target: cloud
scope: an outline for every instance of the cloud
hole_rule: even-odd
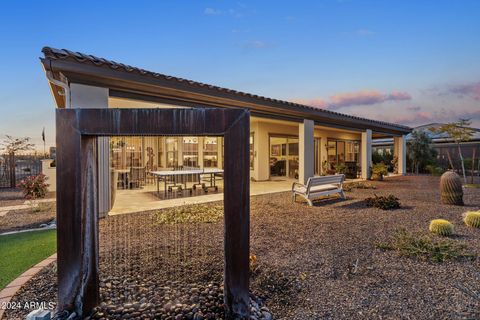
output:
[[[336,109],[354,106],[365,105],[372,105],[389,101],[397,101],[410,100],[411,96],[405,92],[399,92],[395,91],[389,94],[384,94],[374,90],[367,90],[363,91],[349,93],[341,93],[330,97],[330,101],[327,105],[327,109]]]
[[[205,8],[204,13],[206,15],[218,15],[222,14],[222,11],[217,9],[211,8]]]
[[[250,40],[252,41],[248,41],[243,44],[243,47],[247,49],[264,49],[272,46],[271,45],[271,44],[261,40]]]
[[[405,108],[410,111],[416,111],[414,112],[419,111],[421,110],[421,107],[417,106],[409,106]]]
[[[356,30],[355,34],[361,37],[366,37],[371,36],[375,34],[375,32],[368,29],[360,29]]]
[[[331,96],[327,102],[323,98],[305,99],[301,99],[295,100],[296,102],[308,105],[332,110],[356,106],[360,106],[373,105],[389,101],[398,101],[411,100],[411,96],[406,92],[393,91],[392,93],[384,94],[375,90],[366,90],[362,91],[349,93],[342,93]]]
[[[297,103],[310,106],[313,107],[325,109],[327,106],[327,102],[322,99],[318,98],[316,99],[300,99],[292,100],[296,103]]]
[[[479,82],[475,82],[466,84],[456,85],[450,86],[449,91],[451,93],[456,94],[460,96],[467,96],[471,97],[476,100],[480,100],[480,80]]]

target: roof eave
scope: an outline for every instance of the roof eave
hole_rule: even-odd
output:
[[[376,132],[386,133],[394,135],[401,135],[409,133],[413,129],[402,126],[394,126],[379,122],[349,116],[308,107],[301,108],[297,105],[278,100],[270,99],[266,100],[254,95],[241,95],[224,90],[214,90],[206,86],[191,85],[190,81],[172,81],[162,78],[147,77],[137,73],[122,72],[105,65],[97,65],[87,62],[82,62],[66,59],[52,59],[47,57],[41,60],[44,67],[48,65],[49,70],[55,73],[61,73],[67,77],[69,81],[89,85],[99,86],[117,90],[157,96],[215,106],[224,106],[248,108],[255,111],[275,113],[279,111],[290,116],[312,119],[319,123],[328,124],[328,123],[360,129],[371,129]]]

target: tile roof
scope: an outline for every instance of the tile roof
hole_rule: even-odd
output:
[[[311,110],[322,113],[334,115],[351,119],[365,121],[377,124],[395,127],[404,130],[412,130],[407,126],[387,122],[359,117],[310,106],[287,101],[275,99],[257,95],[225,88],[207,84],[195,81],[167,75],[116,62],[115,61],[65,49],[59,49],[48,47],[43,47],[42,52],[46,58],[54,60],[69,60],[84,63],[89,63],[99,67],[103,66],[107,66],[112,69],[120,72],[135,73],[146,77],[159,78],[170,81],[180,83],[184,83],[194,87],[204,87],[215,91],[227,93],[240,96],[248,97],[269,102],[277,103],[297,108]]]

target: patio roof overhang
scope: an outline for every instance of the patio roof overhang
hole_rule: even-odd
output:
[[[46,47],[41,50],[45,54],[41,61],[46,72],[51,73],[55,79],[68,83],[75,83],[108,88],[110,97],[125,98],[187,106],[192,106],[234,108],[248,108],[254,116],[259,116],[296,121],[302,121],[308,119],[314,120],[317,125],[357,130],[371,129],[377,136],[397,136],[407,134],[413,129],[406,126],[348,115],[300,104],[269,98],[179,78],[156,73],[97,57],[67,50],[62,50]],[[56,103],[59,108],[65,107],[65,89],[58,85],[50,82],[51,87]]]

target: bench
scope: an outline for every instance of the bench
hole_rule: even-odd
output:
[[[334,194],[339,194],[342,199],[345,199],[345,195],[343,191],[343,183],[345,178],[345,174],[337,174],[339,175],[317,176],[308,178],[307,183],[304,185],[295,181],[292,186],[292,194],[293,202],[296,202],[296,195],[303,197],[308,203],[311,207],[313,205],[312,200],[313,200],[319,197]]]

